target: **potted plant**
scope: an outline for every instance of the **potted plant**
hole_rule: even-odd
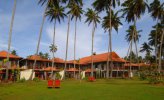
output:
[[[55,76],[55,80],[54,85],[55,88],[60,88],[60,82],[61,76],[58,71]]]

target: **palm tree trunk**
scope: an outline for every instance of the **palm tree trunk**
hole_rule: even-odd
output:
[[[55,41],[56,31],[55,33],[56,29],[56,18],[54,24],[54,28],[53,41],[53,47],[54,45],[53,49],[52,54],[53,52],[53,57],[52,61],[53,59],[52,63],[51,76],[51,80],[53,78],[53,74],[54,62],[54,51],[55,47],[54,49],[55,45]]]
[[[134,37],[135,42],[134,40],[135,45],[137,58],[137,63],[139,64],[138,68],[139,66],[139,71],[140,69],[140,67],[138,56],[139,51],[138,53],[137,40],[137,35],[138,35],[136,27],[136,16],[134,16],[134,21],[135,31],[134,29],[135,39]]]
[[[77,16],[75,19],[75,30],[74,43],[74,70],[76,67],[75,61],[76,59],[76,28],[77,24],[76,26],[77,20]],[[74,79],[75,77],[75,70],[74,72]]]
[[[8,44],[8,48],[7,61],[6,74],[5,78],[6,82],[8,80],[8,76],[9,72],[8,74],[9,62],[9,55],[11,44],[12,34],[12,30],[14,22],[14,18],[16,9],[17,0],[14,0],[14,8],[13,9],[11,22],[10,27],[9,35]]]
[[[110,40],[109,38],[110,42],[109,40],[110,44],[109,42],[110,46],[110,62],[111,60],[110,67],[111,67],[110,78],[112,78],[113,66],[112,53],[112,35],[111,31],[112,33],[111,20],[111,5],[109,10],[110,16],[110,25],[109,36]]]
[[[127,56],[127,59],[125,59],[127,62],[130,51],[131,45],[131,40],[130,42],[128,50],[126,58]],[[124,79],[125,71],[125,66],[127,63],[126,61],[124,66],[123,70],[124,69],[123,73],[123,77]]]
[[[132,59],[131,55],[132,51],[132,48],[133,44],[132,46],[133,42],[133,38],[132,38],[130,46],[130,75],[132,71],[132,67],[131,69],[132,65],[131,67]],[[133,37],[133,36],[132,35],[132,37]]]
[[[161,70],[161,59],[162,47],[164,35],[164,32],[162,28],[162,34],[160,44],[160,50],[159,54],[160,52],[159,57],[159,62],[158,71],[160,74]]]
[[[80,63],[79,66],[79,79],[81,79],[80,70]]]
[[[64,79],[65,77],[67,64],[67,60],[68,48],[69,36],[70,23],[70,14],[68,17],[68,25],[67,34],[66,47],[66,51],[65,60],[64,73]]]
[[[92,36],[92,44],[91,57],[91,77],[93,77],[93,53],[94,43],[94,39],[95,27],[95,23],[93,21],[93,25]]]
[[[158,66],[157,61],[158,63],[157,58],[157,27],[159,26],[156,25],[155,38],[155,60],[156,68]],[[158,24],[158,20],[157,18],[157,22]]]
[[[45,15],[47,8],[46,6],[44,13],[43,12],[43,17],[40,29],[39,33],[39,37],[37,47],[35,56],[36,55],[38,55],[40,44],[41,39],[42,35],[43,25],[44,27],[45,18],[46,16]],[[29,80],[32,80],[33,75],[36,64],[37,60],[35,58],[34,62],[32,72]]]

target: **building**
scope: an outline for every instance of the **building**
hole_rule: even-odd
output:
[[[16,76],[17,72],[15,72],[21,69],[18,65],[19,61],[23,58],[20,57],[7,52],[8,51],[0,51],[0,80],[4,80],[5,78],[6,69],[8,66],[9,74],[9,79],[12,80],[15,78],[16,78]],[[9,61],[7,61],[7,57],[9,54]]]

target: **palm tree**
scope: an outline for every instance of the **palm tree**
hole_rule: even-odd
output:
[[[45,59],[49,59],[50,58],[49,53],[45,53],[44,56]]]
[[[120,0],[96,0],[92,5],[94,6],[95,10],[98,10],[96,11],[101,12],[105,10],[108,14],[109,13],[110,16],[108,17],[110,17],[109,20],[110,23],[109,24],[110,29],[109,30],[109,36],[111,36],[111,28],[112,30],[111,23],[112,8],[113,6],[115,9],[117,3],[117,5],[120,5]],[[112,43],[111,39],[109,39],[108,53],[107,66],[107,70],[106,77],[109,78],[109,60],[112,62],[110,63],[111,65],[110,64],[112,70],[113,63],[112,59],[111,56],[112,58],[112,53],[109,55],[109,47],[110,49],[110,53],[111,51],[112,52]],[[112,77],[111,73],[110,76],[111,77]]]
[[[50,52],[56,52],[57,50],[57,46],[53,44],[52,44],[48,47],[50,48]]]
[[[125,39],[128,40],[126,41],[130,43],[132,41],[137,42],[135,41],[139,41],[139,39],[141,36],[139,33],[143,31],[141,30],[136,31],[136,33],[134,33],[135,29],[136,29],[134,25],[132,25],[128,27],[130,28],[127,30],[126,29],[127,35],[126,33]],[[137,36],[135,38],[132,36]]]
[[[159,73],[161,69],[161,57],[163,44],[164,40],[163,42],[163,35],[162,37],[163,33],[163,28],[164,28],[162,24],[163,23],[158,23],[154,26],[153,27],[153,31],[152,29],[149,35],[149,39],[148,37],[149,43],[150,45],[155,47],[156,51],[155,57],[156,59],[159,58],[159,62],[157,63],[159,64],[158,69]]]
[[[151,57],[151,54],[150,54],[153,49],[149,46],[151,45],[148,45],[145,41],[142,45],[140,52],[145,52],[146,50],[146,53],[145,60],[149,61]]]
[[[46,16],[49,16],[50,22],[53,22],[54,20],[54,31],[52,45],[55,46],[56,45],[55,43],[55,39],[56,31],[55,33],[56,26],[56,22],[57,20],[60,24],[61,18],[63,21],[65,16],[66,18],[66,14],[64,12],[64,8],[60,6],[61,7],[54,6],[56,5],[51,5],[51,8],[47,10],[49,11],[46,12]],[[52,62],[52,69],[54,66],[54,59]],[[50,50],[53,51],[52,54],[53,54],[53,58],[54,58],[54,51],[56,50]],[[53,76],[53,72],[52,70],[52,74]],[[56,49],[54,48],[53,48],[51,49]]]
[[[163,7],[164,3],[161,4],[159,0],[154,0],[150,5],[150,9],[151,15],[155,21],[157,18],[157,24],[158,22],[158,21],[163,19],[164,17],[163,18],[164,14],[163,16],[164,10],[163,11],[164,8]],[[157,54],[156,56],[157,52],[157,33],[156,31],[155,40],[155,49],[156,63],[157,65]],[[161,62],[161,59],[160,57],[158,69],[160,73]],[[162,36],[161,39],[164,39],[162,37],[164,36]],[[157,29],[157,26],[156,27]],[[161,47],[162,49],[162,46]]]
[[[138,33],[142,32],[142,30],[138,30],[138,31],[134,29],[136,29],[134,25],[129,26],[129,28],[130,29],[126,30],[127,34],[125,37],[125,38],[130,45],[129,46],[129,51],[128,49],[129,54],[128,52],[127,55],[128,57],[128,53],[130,57],[130,65],[131,65],[131,62],[133,58],[131,57],[133,56],[130,56],[130,53],[133,52],[132,50],[133,42],[135,43],[136,42],[140,40],[138,39],[142,36]],[[131,71],[131,66],[130,67],[130,73]],[[136,31],[135,33],[133,32]],[[137,58],[138,60],[138,55]],[[135,37],[134,38],[134,36],[135,36]]]
[[[122,24],[120,20],[121,17],[118,17],[118,12],[114,13],[113,9],[110,14],[109,12],[108,15],[103,18],[103,21],[102,26],[104,29],[104,30],[109,32],[109,41],[110,39],[108,50],[109,52],[109,48],[110,46],[110,51],[111,53],[109,54],[112,54],[112,47],[111,49],[112,45],[112,37],[111,32],[113,27],[118,33],[118,29],[119,25],[123,25]],[[110,55],[111,64],[110,77],[112,77],[113,66],[112,59],[112,55]],[[109,74],[108,72],[107,74]]]
[[[41,52],[40,51],[38,55],[43,58],[44,54]]]
[[[53,58],[54,58],[54,54],[57,50],[57,46],[53,44],[52,44],[48,47],[50,48],[50,52],[52,52],[53,56]],[[51,60],[53,60],[52,63],[51,78],[53,77],[53,71],[54,63],[54,59],[53,59]]]
[[[68,7],[71,9],[68,11],[68,14],[72,15],[71,16],[71,21],[75,16],[75,28],[74,41],[74,69],[75,67],[76,53],[76,36],[77,22],[78,17],[81,22],[81,14],[83,14],[83,10],[82,10],[81,6],[77,5],[79,4],[74,3]],[[74,78],[75,76],[75,70],[74,72]]]
[[[97,12],[89,8],[88,7],[86,14],[85,15],[87,18],[85,22],[86,23],[87,21],[89,26],[92,22],[93,25],[92,30],[92,44],[91,57],[91,77],[93,77],[93,56],[94,52],[93,54],[94,39],[95,30],[97,26],[97,23],[100,23],[100,17],[99,17]]]
[[[134,34],[132,36],[132,40],[133,38],[132,42],[137,37],[136,20],[141,18],[141,14],[142,16],[145,12],[146,8],[149,8],[147,4],[144,0],[127,0],[121,5],[125,8],[122,9],[123,13],[123,16],[126,16],[126,20],[129,24],[129,22],[134,22],[134,27],[135,25],[134,29],[135,28],[133,32]],[[138,54],[137,43],[138,42],[134,41],[136,50],[137,60],[138,58]],[[130,51],[132,51],[132,46],[131,47]],[[132,45],[132,43],[131,41],[131,45]],[[131,64],[131,61],[130,62]],[[139,61],[138,62],[139,64]]]
[[[150,46],[151,45],[148,45],[145,41],[142,45],[140,52],[145,52],[146,50],[146,53],[151,53],[152,49],[153,50]]]
[[[9,62],[9,54],[11,45],[12,33],[13,26],[14,22],[14,18],[16,9],[17,0],[14,0],[14,5],[13,9],[11,22],[10,27],[9,35],[8,42],[8,50],[7,59],[8,63],[7,61],[8,65],[6,68],[6,75],[5,79],[7,82],[8,78],[8,74]]]
[[[17,54],[16,50],[12,50],[11,53],[12,54],[17,56]]]
[[[57,6],[58,5],[58,1],[56,0],[39,0],[38,3],[39,5],[40,3],[43,7],[44,4],[46,4],[45,10],[44,11],[41,25],[39,33],[38,43],[37,44],[36,53],[35,53],[37,56],[39,51],[41,38],[42,36],[42,32],[45,20],[45,17],[47,16],[45,16],[47,9],[51,7],[52,3],[53,4]],[[32,72],[30,78],[31,81],[33,76],[33,75],[36,63],[37,60],[35,58],[33,65]],[[57,1],[57,2],[56,3],[56,1]]]
[[[69,37],[70,23],[71,16],[72,15],[68,14],[68,25],[67,32],[66,45],[65,59],[64,72],[66,72],[67,62],[68,51]],[[78,5],[83,6],[83,4],[82,0],[63,0],[65,4],[66,3],[67,3],[67,7],[70,9],[69,7],[73,4],[74,4],[74,3]],[[64,73],[64,77],[65,79],[65,75]]]

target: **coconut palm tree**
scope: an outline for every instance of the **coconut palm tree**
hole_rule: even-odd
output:
[[[163,18],[164,19],[163,15],[164,17],[163,12],[164,14],[164,6],[163,8],[164,3],[161,4],[159,0],[154,0],[150,5],[150,11],[151,15],[154,20],[157,20],[157,24],[159,20],[160,22]],[[156,63],[157,65],[157,54],[156,56],[157,52],[157,33],[156,31],[155,40],[155,49]],[[159,59],[159,64],[158,69],[160,73],[161,62],[161,58],[159,58],[160,60]],[[164,36],[162,36],[161,39],[164,39],[162,37]],[[161,47],[162,49],[162,44]],[[156,27],[157,29],[157,26]]]
[[[128,53],[130,57],[130,62],[131,61],[133,61],[132,58],[133,60],[132,56],[130,56],[130,53],[133,52],[132,50],[133,42],[135,43],[136,42],[140,40],[138,39],[142,36],[138,33],[142,32],[142,30],[138,30],[138,31],[134,30],[136,29],[134,25],[129,26],[129,28],[127,31],[126,29],[127,35],[126,34],[125,38],[130,45],[129,44],[129,49],[127,55],[128,57]],[[131,71],[131,66],[130,67],[130,73]],[[134,31],[136,31],[135,34]],[[138,60],[138,55],[137,58]],[[131,62],[129,63],[131,64]],[[135,36],[135,37],[134,38],[134,36]]]
[[[49,59],[50,58],[49,53],[45,53],[44,56],[45,59]]]
[[[98,12],[107,11],[105,12],[109,13],[109,15],[111,15],[112,12],[112,7],[115,8],[117,3],[117,5],[120,5],[120,0],[97,0],[92,4],[96,11],[97,9]],[[109,39],[108,52],[107,67],[106,79],[107,78],[109,78],[109,60],[111,61],[110,65],[112,70],[113,63],[112,59],[111,56],[112,58],[112,53],[110,53],[110,56],[109,53],[109,49],[110,51],[111,52],[112,52],[112,43],[111,39]],[[109,34],[110,34],[111,34],[111,30],[112,26],[111,28],[111,23],[109,23],[110,25],[109,24],[110,28]],[[108,19],[111,20],[111,18],[111,16],[109,16],[110,18]],[[112,77],[111,73],[112,74],[111,72],[110,77]],[[108,21],[110,22],[112,21]],[[108,35],[110,36],[112,35],[110,35]]]
[[[126,0],[122,5],[123,9],[120,10],[123,12],[123,16],[125,16],[126,20],[129,24],[129,22],[134,22],[134,27],[135,25],[134,29],[135,28],[133,32],[134,34],[132,35],[132,39],[133,39],[132,41],[135,39],[135,37],[137,37],[136,27],[136,23],[137,19],[140,19],[141,18],[141,14],[142,16],[145,12],[146,8],[149,8],[147,4],[144,0]],[[134,42],[136,50],[137,60],[138,58],[138,54],[137,43],[135,40]],[[130,52],[132,51],[132,47],[131,45]],[[132,46],[132,42],[131,43]],[[131,64],[131,61],[130,62]],[[139,61],[138,62],[139,64]]]
[[[41,52],[39,52],[38,55],[43,58],[44,54]]]
[[[46,5],[43,15],[43,17],[40,29],[39,34],[38,43],[37,44],[36,53],[35,53],[37,56],[39,51],[41,38],[42,36],[42,32],[45,20],[46,11],[54,5],[57,7],[59,7],[59,3],[62,2],[63,4],[64,0],[39,0],[38,3],[39,4],[41,4],[41,6]],[[36,63],[36,58],[33,64],[33,68],[32,73],[30,79],[31,81],[32,79],[32,78],[34,71]]]
[[[65,16],[66,18],[66,14],[64,12],[64,7],[58,6],[60,7],[53,5],[52,4],[50,9],[48,9],[47,13],[46,11],[46,16],[48,16],[50,20],[50,22],[53,22],[54,20],[54,31],[52,45],[55,46],[56,45],[55,43],[55,39],[56,31],[55,33],[56,25],[56,21],[58,21],[60,23],[62,19],[63,21]],[[52,62],[52,69],[54,66],[54,60]],[[53,56],[54,59],[54,54],[56,52],[52,52]],[[53,72],[52,70],[52,74],[53,76]],[[54,49],[56,48],[51,48]],[[56,50],[51,50],[54,51]]]
[[[57,50],[57,47],[54,43],[49,46],[50,50],[51,53],[52,51],[53,57],[54,58],[54,54]],[[52,63],[51,78],[53,77],[53,71],[54,63],[54,59],[51,60],[53,60]]]
[[[68,14],[68,25],[67,32],[66,45],[65,58],[64,72],[66,72],[67,62],[68,51],[69,37],[70,23],[71,18],[71,14]],[[70,9],[70,6],[75,3],[76,4],[80,6],[83,6],[83,4],[82,0],[63,0],[65,4],[66,2],[67,4],[68,9]],[[64,77],[65,79],[65,75],[64,73]]]
[[[113,45],[112,44],[112,35],[111,34],[112,28],[116,29],[114,30],[118,32],[118,27],[123,24],[121,23],[120,18],[122,17],[118,17],[118,12],[114,13],[114,12],[112,9],[110,14],[109,12],[108,15],[103,18],[102,26],[104,29],[104,30],[109,32],[109,39],[110,41],[109,46]],[[112,66],[111,64],[111,71],[110,69],[111,73],[110,71],[110,77],[112,77],[113,65],[113,64],[111,61]],[[112,61],[112,55],[110,55],[110,60]],[[112,48],[110,51],[111,53],[109,54],[112,54],[112,50],[111,52]],[[109,49],[108,50],[109,52]]]
[[[129,29],[128,30],[126,30],[127,33],[126,35],[125,38],[129,44],[132,40],[133,42],[139,41],[139,39],[142,36],[139,33],[142,32],[142,30],[138,30],[138,31],[136,31],[136,33],[134,33],[134,32],[136,28],[135,27],[134,25],[129,26]],[[134,38],[133,36],[137,36]],[[136,34],[137,33],[137,34]]]
[[[94,44],[94,38],[95,30],[97,26],[97,23],[100,23],[100,17],[99,17],[97,12],[89,8],[88,7],[86,14],[85,15],[87,18],[85,22],[86,24],[87,22],[89,26],[92,22],[93,25],[92,30],[92,44],[91,57],[91,77],[93,77],[93,53],[94,55],[93,50],[94,46],[93,48]]]
[[[145,60],[148,62],[149,60],[150,62],[151,54],[152,50],[154,50],[150,47],[151,46],[147,44],[149,43],[144,42],[142,45],[140,52],[146,52]]]
[[[52,52],[52,53],[57,51],[57,46],[53,44],[52,44],[48,47],[50,48],[50,52]]]
[[[13,27],[15,14],[16,8],[17,0],[14,0],[14,5],[12,13],[12,17],[11,21],[9,34],[8,43],[8,49],[7,60],[8,66],[6,68],[6,74],[5,79],[7,82],[8,78],[8,74],[9,62],[9,55],[11,44],[12,35],[12,31]]]
[[[74,17],[75,19],[75,28],[74,41],[74,69],[75,67],[76,53],[76,34],[77,24],[77,20],[78,18],[81,22],[81,16],[83,13],[82,7],[75,3],[74,3],[69,6],[70,10],[69,9],[68,14],[72,15],[71,16],[71,21]],[[74,72],[74,78],[75,76],[75,70]]]
[[[17,56],[17,54],[16,50],[12,50],[11,53],[12,54]]]
[[[163,23],[158,23],[154,26],[153,27],[153,31],[152,29],[149,35],[149,39],[148,37],[149,43],[150,45],[155,47],[156,51],[156,55],[155,53],[156,57],[155,55],[156,60],[158,57],[159,59],[158,65],[159,63],[158,69],[159,73],[161,69],[161,59],[162,49],[164,42],[163,44],[164,40],[163,42],[163,35],[162,37],[163,33],[163,28],[164,28],[162,24]]]

